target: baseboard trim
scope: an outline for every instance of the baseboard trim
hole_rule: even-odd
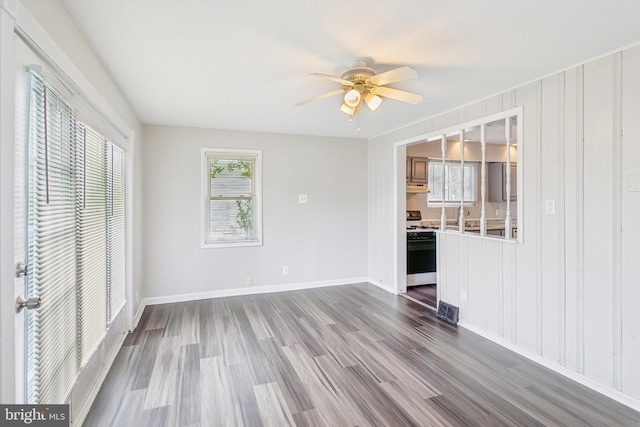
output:
[[[534,353],[518,346],[512,342],[498,335],[476,327],[464,322],[459,322],[458,325],[522,356],[536,363],[552,370],[593,390],[625,405],[635,410],[640,411],[640,400],[634,398],[626,394],[569,369]]]
[[[371,283],[369,279],[365,277],[356,277],[346,279],[306,282],[291,283],[285,284],[254,287],[229,289],[204,292],[145,298],[142,302],[140,311],[149,305],[153,305],[216,298],[260,294],[309,289],[323,287],[336,286],[366,282]],[[139,321],[139,315],[135,316]]]
[[[377,281],[370,279],[365,280],[369,283],[386,291],[393,294],[397,294],[396,290],[394,288]]]
[[[133,320],[133,328],[131,332],[137,328],[137,326],[140,320],[146,305],[145,304],[143,300],[139,305]]]
[[[118,344],[113,346],[113,351],[107,357],[99,375],[89,392],[88,397],[84,402],[75,419],[70,424],[71,427],[82,426],[108,374],[128,335],[125,330],[118,340]]]

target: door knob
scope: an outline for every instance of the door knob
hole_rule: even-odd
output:
[[[42,301],[40,297],[32,297],[26,300],[24,300],[22,296],[19,296],[16,301],[16,312],[19,313],[25,308],[30,309],[28,310],[40,308]]]

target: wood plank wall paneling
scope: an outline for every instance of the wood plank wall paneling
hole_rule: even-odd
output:
[[[541,227],[545,232],[541,234],[540,249],[541,265],[545,267],[540,269],[540,291],[539,298],[542,302],[540,319],[541,332],[540,337],[541,343],[540,354],[546,358],[558,362],[560,358],[559,335],[560,318],[561,296],[564,297],[564,283],[560,281],[559,275],[561,259],[561,247],[558,243],[560,223],[557,215],[545,214],[540,215]],[[553,200],[559,213],[560,203],[560,178],[559,174],[561,161],[559,153],[562,147],[559,135],[563,120],[561,108],[563,96],[562,91],[562,73],[545,79],[541,83],[541,106],[544,116],[545,125],[541,127],[541,144],[540,161],[544,166],[547,173],[541,174],[540,179],[542,200],[539,200],[543,208],[547,200]]]
[[[488,331],[504,337],[503,323],[503,306],[504,296],[503,279],[500,268],[484,268],[483,287],[484,301],[486,309],[484,309],[485,321],[485,327]],[[502,265],[503,257],[503,246],[497,242],[486,240],[482,240],[483,244],[483,262],[485,266],[494,265]]]
[[[640,301],[640,289],[638,275],[638,260],[640,260],[640,245],[637,240],[640,235],[640,222],[637,217],[640,210],[640,192],[629,190],[629,176],[640,176],[640,95],[640,46],[624,52],[622,80],[622,129],[623,135],[621,148],[622,156],[621,170],[622,180],[621,220],[622,238],[620,249],[621,274],[620,278],[622,351],[621,356],[621,389],[634,396],[640,396],[640,334],[638,330],[638,301]]]
[[[538,107],[539,92],[537,84],[533,83],[517,89],[517,103],[524,106],[523,121],[523,141],[518,150],[522,150],[524,180],[522,209],[519,209],[518,215],[523,215],[523,230],[517,231],[523,234],[523,245],[516,250],[516,266],[518,273],[517,282],[506,282],[515,288],[516,300],[513,309],[515,313],[515,327],[513,339],[520,346],[529,351],[537,353],[539,313],[538,296],[538,289],[539,227],[538,220],[540,210],[538,192],[538,184],[540,173],[538,165],[540,111]]]
[[[613,211],[613,174],[613,101],[614,97],[613,72],[613,57],[609,56],[585,65],[584,86],[584,163],[585,179],[584,183],[585,241],[584,321],[585,335],[584,365],[585,375],[613,387],[613,256],[613,235],[611,225],[614,218]]]
[[[465,277],[466,287],[468,291],[468,317],[469,321],[480,326],[486,330],[485,313],[485,301],[486,293],[484,290],[484,270],[483,241],[479,239],[465,239],[463,246],[463,255],[470,254],[479,254],[476,256],[470,257],[466,257],[466,262],[460,263],[466,266]],[[460,305],[465,306],[464,301]]]
[[[580,256],[581,238],[582,210],[580,206],[582,182],[581,162],[582,154],[581,122],[582,109],[578,99],[578,93],[582,93],[582,86],[579,77],[578,68],[564,72],[565,83],[564,88],[564,134],[562,135],[564,148],[564,186],[560,189],[563,196],[564,217],[567,221],[564,228],[564,246],[563,250],[565,255],[564,274],[565,303],[564,308],[565,325],[564,344],[565,366],[580,373],[582,364],[578,362],[580,329],[578,296],[581,277],[582,265]]]
[[[501,264],[503,276],[502,283],[503,292],[505,296],[501,303],[502,303],[504,319],[503,326],[504,333],[503,337],[508,339],[512,342],[517,342],[516,336],[518,327],[516,310],[518,297],[518,288],[512,284],[517,283],[517,267],[516,248],[514,245],[508,246],[503,246],[502,250],[504,255],[502,264]]]
[[[640,309],[637,263],[640,258],[640,222],[637,218],[640,207],[640,193],[628,187],[640,172],[640,47],[633,48],[601,58],[445,114],[370,141],[371,149],[381,153],[370,166],[371,174],[393,178],[387,170],[391,158],[383,155],[384,149],[405,138],[419,136],[418,130],[432,132],[456,124],[455,119],[471,120],[515,106],[523,106],[523,140],[519,146],[523,157],[520,165],[524,173],[522,208],[517,211],[521,220],[523,244],[502,243],[478,245],[467,237],[441,233],[438,246],[439,294],[442,299],[460,307],[460,320],[510,341],[524,351],[537,354],[549,361],[623,393],[640,404],[640,325],[636,314]],[[383,189],[373,185],[371,189],[370,210],[392,211],[393,201],[382,195]],[[371,228],[373,245],[392,246],[387,233]],[[392,258],[377,258],[376,274],[383,275],[392,267]],[[545,200],[555,200],[556,214],[545,214]],[[389,230],[396,225],[381,221],[376,226]],[[468,291],[468,302],[460,301],[460,290]]]
[[[621,192],[622,172],[621,168],[622,110],[622,52],[613,55],[614,62],[613,79],[614,92],[613,113],[613,164],[614,174],[613,178],[614,216],[611,226],[613,237],[613,256],[614,268],[613,291],[613,387],[619,391],[621,384],[621,337],[622,333],[621,314],[621,257],[621,203],[622,197]]]

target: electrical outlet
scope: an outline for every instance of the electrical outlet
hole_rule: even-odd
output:
[[[461,302],[466,302],[468,301],[468,297],[467,290],[465,289],[460,289],[460,298]]]
[[[288,275],[289,273],[289,269],[288,265],[283,265],[282,270],[282,274],[284,275]]]
[[[247,276],[246,283],[249,285],[253,284],[253,280],[252,276]]]
[[[307,194],[298,194],[298,199],[300,204],[306,204],[308,200]]]

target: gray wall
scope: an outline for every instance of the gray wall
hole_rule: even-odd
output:
[[[314,283],[367,277],[367,217],[367,140],[153,126],[145,126],[145,216],[144,297],[154,298],[233,290],[240,292],[267,286],[299,284],[303,286]],[[263,246],[251,247],[201,249],[200,244],[201,147],[259,149],[263,150]],[[298,194],[308,194],[308,204],[298,204]],[[282,275],[282,265],[289,265],[290,275]],[[246,276],[253,276],[253,285],[246,285]]]
[[[640,291],[636,270],[640,254],[640,223],[636,220],[640,207],[640,192],[630,184],[640,176],[640,47],[634,47],[450,112],[373,139],[369,141],[370,179],[369,276],[392,288],[396,282],[395,256],[388,250],[395,244],[393,230],[401,227],[394,220],[394,205],[400,215],[405,202],[400,183],[397,204],[394,199],[394,143],[518,106],[524,109],[524,140],[517,147],[523,151],[524,192],[522,196],[523,244],[475,238],[452,233],[439,234],[439,291],[442,299],[460,307],[460,322],[500,342],[506,343],[549,364],[603,388],[640,408],[640,323],[636,317],[640,307]],[[556,215],[544,214],[546,200],[556,200]],[[460,296],[463,289],[469,296],[465,302]]]

